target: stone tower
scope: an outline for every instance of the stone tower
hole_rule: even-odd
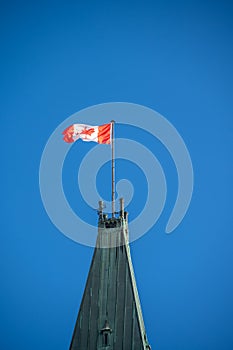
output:
[[[103,213],[103,201],[98,202],[100,205],[99,210],[98,235],[95,249],[82,300],[74,330],[70,348],[70,350],[145,350],[151,349],[147,339],[138,293],[133,268],[130,252],[128,236],[128,227],[127,212],[124,211],[124,206],[123,199],[120,200],[121,207],[117,217],[108,219],[107,215]]]

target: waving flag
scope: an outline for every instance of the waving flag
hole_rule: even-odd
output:
[[[106,124],[99,126],[93,126],[82,124],[74,124],[65,129],[62,134],[64,135],[63,140],[68,143],[72,143],[79,139],[81,139],[84,141],[93,141],[102,144],[110,144],[111,142],[111,123],[107,124]]]

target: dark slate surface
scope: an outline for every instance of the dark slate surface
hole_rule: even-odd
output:
[[[128,229],[127,220],[122,217],[118,217],[115,221],[105,219],[99,222],[98,238],[91,265],[83,297],[70,346],[70,350],[93,350],[97,349],[120,350],[146,350],[150,349],[147,341],[133,269],[128,242]],[[118,246],[120,241],[122,245]]]

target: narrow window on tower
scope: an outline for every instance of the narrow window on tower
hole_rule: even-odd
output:
[[[104,332],[103,335],[103,346],[108,346],[109,344],[109,334],[106,332]]]
[[[112,330],[109,325],[107,320],[106,319],[104,326],[101,330],[102,338],[102,343],[103,347],[106,347],[110,345],[110,335],[112,332]]]

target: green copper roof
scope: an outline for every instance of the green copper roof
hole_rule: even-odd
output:
[[[99,220],[98,237],[84,293],[73,334],[70,350],[93,350],[97,349],[120,350],[148,350],[150,347],[147,341],[140,303],[138,295],[128,241],[128,230],[127,217],[126,213],[118,218],[109,219],[101,214]]]

